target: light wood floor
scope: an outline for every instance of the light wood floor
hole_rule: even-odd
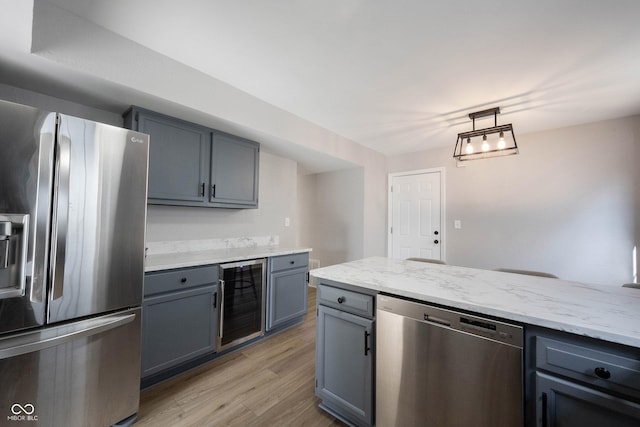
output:
[[[309,310],[302,324],[236,352],[222,357],[168,381],[142,391],[137,427],[150,426],[169,426],[173,427],[202,426],[345,426],[341,422],[318,408],[319,400],[314,396],[315,330],[316,317],[315,302],[315,288],[309,287]]]

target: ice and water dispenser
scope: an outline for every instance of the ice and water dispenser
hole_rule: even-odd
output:
[[[0,299],[6,298],[10,298],[24,295],[26,282],[26,269],[29,229],[29,215],[25,214],[0,214]]]

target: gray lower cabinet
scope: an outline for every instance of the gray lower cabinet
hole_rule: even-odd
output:
[[[532,359],[529,363],[528,376],[533,415],[527,426],[561,427],[591,427],[610,426],[623,427],[640,426],[640,349],[633,348],[556,331],[551,331],[540,328],[529,328],[527,342],[531,346],[528,352]]]
[[[142,378],[158,373],[195,358],[215,352],[218,315],[218,270],[217,265],[187,269],[174,270],[155,273],[148,273],[145,277],[145,296],[143,302],[142,329]]]
[[[640,425],[640,404],[589,388],[576,383],[540,373],[536,373],[536,383],[538,407],[537,425],[541,426],[570,427],[601,427],[605,426],[626,427],[636,427]]]
[[[350,423],[360,426],[372,426],[374,421],[374,388],[374,340],[373,297],[319,284],[318,291],[316,346],[316,394],[322,401],[320,407]],[[363,300],[369,300],[370,315],[365,317],[352,313],[357,312],[361,314]],[[334,306],[342,307],[349,311],[342,310]]]
[[[249,140],[134,106],[124,114],[124,124],[127,128],[150,134],[148,204],[235,208],[258,208],[259,156],[259,144]]]
[[[267,285],[267,313],[266,330],[270,331],[300,318],[307,313],[308,275],[308,253],[297,254],[274,257],[269,258],[268,265],[269,275]]]

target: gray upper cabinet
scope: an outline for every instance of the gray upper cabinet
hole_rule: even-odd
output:
[[[204,205],[207,201],[205,194],[205,187],[208,180],[210,148],[210,133],[206,128],[141,109],[132,109],[125,119],[126,126],[150,135],[149,164],[149,184],[148,195],[149,203],[156,204],[167,204]]]
[[[211,182],[210,205],[223,206],[236,205],[240,207],[257,207],[258,201],[259,144],[254,142],[230,135],[214,132],[212,139],[211,162]]]
[[[236,208],[258,208],[258,196],[259,144],[236,136],[226,134],[195,124],[133,106],[124,116],[124,127],[150,134],[148,204]]]

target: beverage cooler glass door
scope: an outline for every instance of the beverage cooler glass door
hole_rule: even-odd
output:
[[[265,279],[266,275],[265,268],[266,263],[264,259],[260,259],[220,265],[220,287],[221,299],[218,341],[218,350],[224,350],[240,344],[258,336],[264,335],[265,327]]]

